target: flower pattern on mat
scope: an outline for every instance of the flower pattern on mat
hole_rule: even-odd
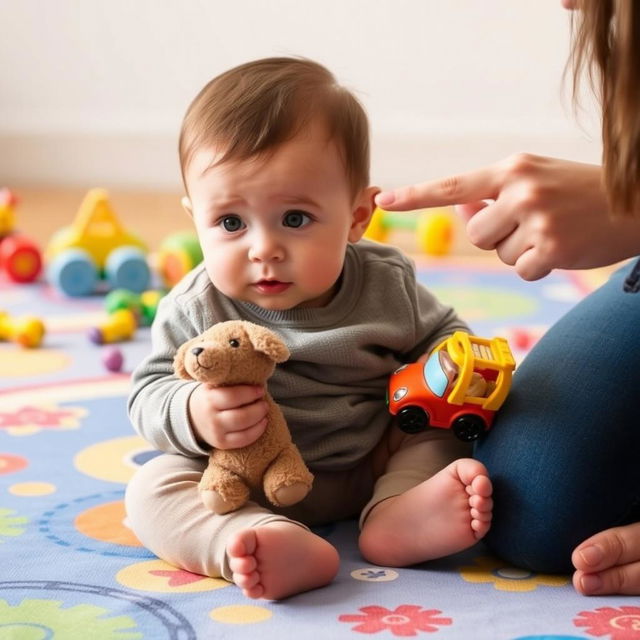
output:
[[[640,640],[640,607],[634,606],[622,606],[618,608],[608,607],[602,607],[592,611],[581,611],[573,621],[576,627],[585,627],[585,632],[590,635],[600,637],[606,636],[613,640]]]
[[[79,604],[66,608],[60,600],[30,599],[23,599],[18,605],[12,605],[0,598],[0,618],[9,635],[3,637],[24,638],[65,638],[69,640],[85,640],[88,633],[93,640],[106,640],[116,638],[120,640],[138,640],[144,636],[137,628],[137,623],[131,617],[123,615],[109,616],[111,612],[103,608],[90,604]]]
[[[569,581],[569,577],[541,574],[510,566],[492,557],[484,556],[473,559],[476,566],[465,566],[460,568],[460,575],[466,581],[472,583],[493,583],[495,589],[500,591],[523,592],[532,591],[541,586],[559,587],[567,585]]]
[[[10,509],[0,508],[0,542],[5,541],[1,538],[8,537],[17,537],[24,533],[26,524],[28,523],[28,519],[23,516],[15,516],[16,512]]]
[[[26,405],[11,411],[0,412],[0,430],[4,430],[11,435],[30,435],[44,429],[62,430],[78,428],[80,424],[79,419],[87,415],[87,411],[80,407],[61,408],[54,405],[44,405],[38,406]]]
[[[153,570],[149,571],[149,574],[162,578],[166,578],[168,586],[172,587],[185,585],[209,579],[205,576],[192,573],[185,570],[175,569],[169,569],[167,570]]]
[[[351,629],[355,632],[373,634],[384,630],[391,631],[394,636],[416,636],[418,631],[431,632],[439,631],[438,626],[452,625],[452,618],[438,617],[442,612],[434,609],[428,610],[416,605],[400,605],[394,611],[381,606],[372,605],[359,608],[360,614],[344,614],[339,616],[339,621],[350,623],[359,623]]]

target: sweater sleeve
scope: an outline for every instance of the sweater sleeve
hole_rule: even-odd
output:
[[[457,314],[453,308],[443,303],[423,285],[417,282],[415,270],[412,265],[406,271],[406,284],[408,297],[412,304],[414,314],[413,318],[416,343],[408,354],[408,361],[413,362],[425,353],[429,353],[438,343],[458,330],[469,331],[469,327]]]
[[[134,371],[132,378],[132,388],[128,402],[129,417],[136,431],[153,446],[166,453],[177,453],[189,456],[205,455],[209,452],[200,445],[190,425],[188,406],[189,397],[199,383],[182,380],[174,375],[173,366],[174,355],[180,344],[201,333],[173,295],[169,295],[162,300],[151,330],[152,347],[151,352]]]

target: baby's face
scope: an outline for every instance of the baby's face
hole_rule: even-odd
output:
[[[270,155],[242,161],[230,161],[211,167],[217,156],[215,148],[196,151],[186,173],[192,214],[203,251],[207,272],[215,287],[229,297],[252,303],[269,310],[281,310],[304,306],[322,306],[330,300],[343,266],[347,243],[359,240],[371,215],[373,190],[368,188],[353,201],[340,153],[334,143],[327,140],[322,126],[313,124],[292,140],[281,145]]]

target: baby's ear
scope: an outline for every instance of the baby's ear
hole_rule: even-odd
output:
[[[290,357],[290,352],[282,340],[273,332],[268,329],[252,323],[244,323],[244,328],[255,350],[265,354],[276,363],[280,363],[285,361]]]
[[[184,195],[181,199],[181,204],[186,213],[192,218],[193,216],[193,210],[191,202],[189,197]]]
[[[187,380],[192,380],[193,378],[186,369],[184,361],[185,355],[187,350],[191,345],[193,341],[191,340],[182,344],[177,351],[174,357],[173,365],[174,369],[176,375],[181,378]]]
[[[352,214],[352,222],[348,238],[349,242],[354,243],[358,242],[364,234],[370,221],[376,207],[374,199],[377,194],[380,193],[380,187],[371,186],[362,190],[354,202]]]

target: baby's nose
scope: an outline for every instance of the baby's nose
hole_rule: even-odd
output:
[[[191,349],[191,353],[195,356],[197,357],[199,355],[204,351],[204,348],[200,347],[195,347]]]

